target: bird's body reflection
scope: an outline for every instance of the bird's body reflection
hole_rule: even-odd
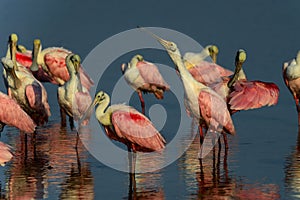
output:
[[[61,199],[68,199],[72,198],[79,199],[85,198],[93,199],[94,194],[93,181],[91,174],[89,165],[85,160],[87,155],[80,141],[75,149],[77,135],[75,131],[68,131],[59,127],[61,127],[59,123],[51,125],[45,129],[39,130],[34,139],[21,133],[16,135],[10,143],[14,143],[15,152],[16,156],[12,160],[10,164],[7,193],[5,194],[7,199],[41,199],[49,197],[49,188],[55,187]]]
[[[279,186],[272,184],[250,184],[239,177],[230,174],[230,163],[227,163],[229,158],[232,154],[230,150],[227,151],[223,148],[221,149],[217,146],[200,162],[197,156],[199,149],[199,134],[197,136],[189,148],[179,162],[179,166],[182,171],[188,190],[189,198],[194,199],[271,199],[280,199],[279,190]]]
[[[298,129],[298,136],[297,143],[291,154],[287,157],[285,167],[285,187],[288,195],[292,196],[294,198],[300,198],[300,126]]]
[[[134,188],[131,182],[132,178],[129,178],[128,199],[129,200],[135,200],[139,199],[148,200],[160,200],[165,199],[164,191],[162,187],[160,186],[162,185],[161,180],[161,172],[159,171],[157,172],[141,174],[136,174],[135,179],[136,185]]]

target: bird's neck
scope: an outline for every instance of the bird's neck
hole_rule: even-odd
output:
[[[246,79],[245,80],[247,79],[244,71],[243,70],[242,68],[238,74],[238,80]]]
[[[41,46],[36,50],[35,51],[33,55],[33,61],[34,61],[39,65],[44,65],[44,53],[42,51],[42,46]]]
[[[199,82],[194,79],[194,78],[186,68],[186,67],[179,51],[177,51],[174,55],[170,55],[172,59],[177,67],[184,85],[186,88],[189,85],[193,85],[198,87],[201,88],[206,88],[206,86]]]
[[[13,82],[13,86],[16,90],[17,89],[21,86],[21,81],[17,75],[16,72],[15,68],[14,67],[11,71],[11,74]]]
[[[297,64],[300,65],[300,53],[299,51],[296,57],[296,59],[295,59]]]
[[[237,64],[236,69],[235,67],[235,72],[231,79],[229,81],[227,85],[230,88],[234,85],[236,81],[244,79],[245,80],[247,80],[246,76],[244,72],[241,64]]]
[[[110,101],[106,101],[98,105],[98,107],[96,109],[96,117],[102,125],[107,126],[108,126],[112,125],[111,118],[111,116],[112,112],[110,108],[108,108],[109,102]]]

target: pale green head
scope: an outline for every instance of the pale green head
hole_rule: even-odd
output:
[[[70,72],[74,71],[76,75],[79,72],[81,60],[80,56],[76,54],[69,54],[66,58],[66,64],[69,72]]]
[[[30,65],[30,70],[34,72],[34,71],[38,71],[39,70],[38,59],[38,55],[41,49],[41,43],[40,39],[35,39],[33,42],[33,50],[32,54],[33,60],[31,67]]]
[[[130,64],[129,66],[128,64],[128,68],[135,66],[136,66],[138,62],[140,62],[144,61],[143,56],[138,54],[136,55],[131,59]]]
[[[215,45],[208,45],[207,47],[210,54],[218,54],[219,52],[219,50],[217,46]]]
[[[237,52],[236,57],[236,62],[244,63],[246,59],[246,54],[245,50],[241,49],[240,48]]]
[[[217,56],[219,52],[219,50],[217,46],[215,45],[209,45],[206,47],[208,50],[209,54],[215,64],[217,61]]]
[[[18,38],[17,34],[13,33],[12,33],[9,38],[9,41],[16,44],[18,40]]]
[[[102,104],[104,102],[109,102],[110,100],[110,98],[108,94],[103,91],[99,91],[95,96],[93,103],[94,106]]]

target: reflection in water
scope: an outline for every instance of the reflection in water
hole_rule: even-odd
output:
[[[300,198],[300,126],[298,130],[298,135],[297,144],[295,148],[289,156],[287,157],[285,167],[285,186],[287,194],[295,198]]]
[[[7,193],[4,195],[9,199],[40,199],[49,197],[49,192],[55,190],[55,194],[60,195],[60,199],[93,199],[94,194],[93,181],[88,163],[80,161],[86,159],[86,154],[81,142],[78,143],[77,150],[75,147],[77,136],[76,132],[69,132],[61,128],[59,123],[48,126],[49,127],[38,130],[35,138],[29,135],[27,136],[22,133],[16,133],[13,142],[16,155],[11,162],[8,172],[9,175]]]
[[[197,136],[188,150],[180,160],[178,165],[183,172],[184,179],[186,182],[189,198],[194,199],[278,199],[280,198],[278,186],[273,184],[244,184],[242,179],[231,176],[227,166],[227,156],[231,155],[230,148],[227,154],[223,147],[221,150],[218,145],[203,159],[201,164],[197,156],[199,149],[199,136]]]
[[[128,199],[131,200],[141,199],[146,200],[158,200],[165,199],[164,194],[163,188],[160,186],[162,185],[161,180],[161,172],[154,172],[152,173],[136,174],[135,178],[136,184],[136,188],[132,189],[130,184],[129,183],[128,193]],[[130,176],[129,178],[129,182],[130,182]]]

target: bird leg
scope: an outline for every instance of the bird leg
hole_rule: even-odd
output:
[[[2,132],[5,125],[4,123],[0,122],[0,135],[1,137],[1,132]]]
[[[198,128],[199,128],[200,140],[200,146],[203,144],[204,138],[203,128],[202,125],[199,125]]]
[[[294,95],[294,98],[295,102],[298,115],[298,126],[300,126],[300,109],[299,100],[296,95],[295,97]]]
[[[136,155],[135,153],[131,151],[131,149],[130,145],[127,145],[128,151],[129,168],[130,184],[130,188],[131,186],[132,191],[135,191],[136,187],[135,176],[135,169],[136,159]]]
[[[73,130],[75,126],[74,125],[74,121],[73,117],[69,117],[69,121],[71,130]]]
[[[144,100],[142,96],[142,92],[140,91],[138,91],[139,98],[141,103],[142,111],[142,112],[145,116],[145,104]]]
[[[223,137],[225,146],[225,151],[228,150],[228,145],[227,136],[225,132],[222,133]]]
[[[63,108],[60,107],[61,122],[61,127],[66,127],[66,113]]]

